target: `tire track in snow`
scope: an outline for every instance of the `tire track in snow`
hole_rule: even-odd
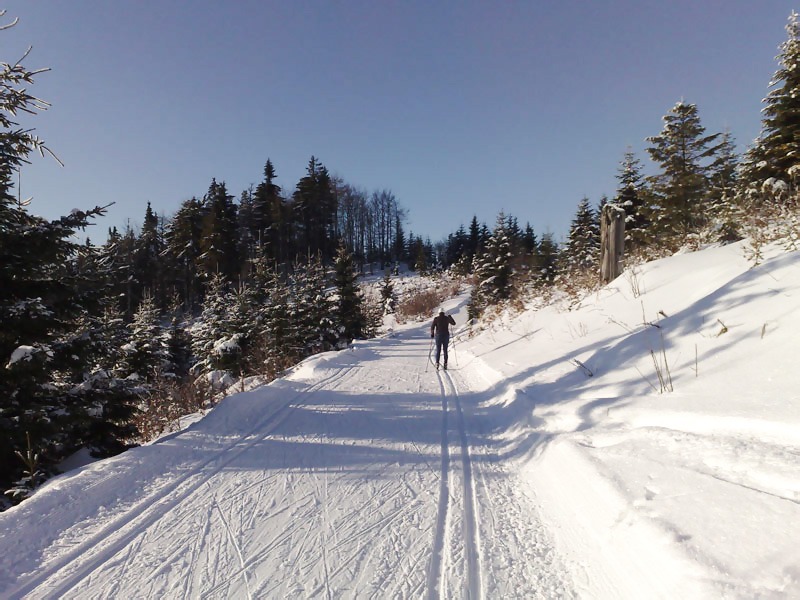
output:
[[[352,371],[352,367],[340,367],[337,371],[295,394],[261,419],[248,431],[190,471],[164,486],[152,497],[145,498],[136,506],[125,512],[64,554],[47,567],[9,591],[10,597],[21,597],[31,593],[64,569],[71,569],[58,579],[54,586],[46,591],[51,597],[62,597],[98,568],[194,493],[207,481],[272,432],[303,402],[299,400],[340,379]],[[266,431],[254,438],[255,433],[266,427]],[[218,457],[229,455],[225,460],[220,461]]]

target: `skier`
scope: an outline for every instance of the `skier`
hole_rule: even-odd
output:
[[[440,355],[443,348],[444,351],[444,361],[443,366],[445,370],[447,369],[448,357],[449,331],[449,325],[456,325],[455,321],[452,316],[445,314],[444,309],[440,309],[437,317],[435,317],[431,325],[431,338],[435,338],[436,343],[435,364],[436,368],[439,368]]]

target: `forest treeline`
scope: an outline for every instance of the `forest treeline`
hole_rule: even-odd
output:
[[[76,242],[83,229],[106,209],[98,207],[50,221],[34,215],[15,193],[15,177],[34,152],[50,153],[45,143],[16,120],[20,113],[35,114],[49,106],[28,92],[40,70],[28,70],[21,61],[0,64],[0,454],[0,480],[9,502],[18,502],[55,471],[60,460],[83,447],[100,456],[110,455],[155,436],[181,413],[208,407],[223,384],[257,374],[267,381],[306,356],[376,334],[384,313],[394,307],[393,272],[402,264],[424,273],[448,272],[471,281],[470,317],[555,289],[576,293],[597,287],[600,244],[599,210],[609,202],[626,210],[625,259],[629,265],[683,249],[747,238],[750,257],[757,264],[764,242],[781,237],[792,247],[800,238],[796,205],[800,166],[800,26],[792,14],[762,115],[762,134],[741,157],[730,131],[709,133],[701,123],[698,106],[681,100],[664,115],[661,132],[646,139],[653,172],[647,175],[633,151],[623,152],[613,198],[579,199],[567,237],[562,243],[501,212],[491,228],[474,217],[437,243],[405,231],[406,211],[388,188],[369,192],[332,175],[317,157],[310,158],[305,174],[289,192],[278,185],[276,166],[268,158],[260,182],[234,197],[223,182],[212,179],[205,195],[185,200],[172,216],[159,216],[148,203],[140,228],[111,229],[104,244]],[[358,276],[366,266],[384,276],[378,296],[365,295]]]

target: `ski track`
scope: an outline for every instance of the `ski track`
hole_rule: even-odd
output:
[[[525,565],[512,565],[518,551],[504,542],[530,546],[525,533],[504,522],[507,514],[527,514],[532,504],[509,491],[513,483],[494,464],[491,436],[476,434],[481,449],[474,449],[468,425],[484,384],[468,373],[430,372],[422,367],[426,342],[413,340],[382,347],[385,355],[402,355],[408,368],[388,378],[381,360],[327,365],[330,372],[273,405],[273,409],[207,459],[155,488],[147,496],[19,582],[9,597],[88,598],[123,597],[242,598],[483,598],[516,596],[521,574],[533,580]],[[267,441],[272,442],[271,467],[258,466]],[[547,544],[546,536],[537,536],[536,543]],[[494,533],[503,536],[500,544],[492,539]],[[466,400],[458,388],[470,390]],[[491,570],[503,563],[499,576]],[[499,493],[490,491],[501,482]]]
[[[222,451],[214,455],[191,472],[162,487],[157,493],[157,497],[146,499],[114,521],[104,526],[100,531],[78,544],[71,550],[61,555],[56,561],[10,592],[10,596],[24,596],[44,584],[51,578],[55,580],[46,592],[53,597],[64,596],[83,579],[89,577],[93,570],[106,562],[149,527],[168,514],[177,506],[199,490],[208,479],[220,471],[255,443],[251,438],[259,429],[267,427],[265,435],[255,441],[260,441],[275,429],[288,416],[298,400],[330,384],[348,373],[347,369],[342,368],[286,401],[258,422],[246,433]],[[236,450],[243,443],[243,448]]]
[[[445,378],[451,388],[455,403],[457,414],[457,420],[462,462],[462,467],[464,527],[464,543],[467,562],[467,577],[465,593],[465,599],[476,600],[483,597],[481,579],[480,546],[478,523],[478,514],[476,509],[475,490],[469,443],[462,404],[454,380],[448,372]]]
[[[463,407],[453,376],[447,371],[437,371],[442,406],[440,487],[436,526],[428,576],[428,599],[458,597],[474,600],[483,599],[478,521],[475,494],[475,485]],[[452,460],[450,450],[451,426],[449,421],[452,408],[457,426],[457,442],[461,458],[460,473],[453,471],[453,479],[460,476],[461,484],[459,490],[451,489]],[[461,502],[455,496],[457,492]]]
[[[448,401],[441,378],[439,382],[441,390],[442,422],[441,429],[441,451],[440,486],[437,515],[433,545],[430,561],[428,581],[428,600],[435,600],[443,596],[440,588],[443,584],[444,555],[445,536],[450,500],[449,480],[450,462],[449,450]]]

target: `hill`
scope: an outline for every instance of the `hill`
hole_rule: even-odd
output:
[[[380,338],[308,359],[282,380],[231,396],[186,429],[119,456],[71,471],[46,483],[32,498],[0,515],[0,594],[4,597],[269,597],[784,598],[800,596],[800,481],[800,408],[795,371],[800,283],[800,255],[772,247],[761,265],[752,268],[738,244],[675,256],[636,268],[576,305],[565,301],[500,319],[478,331],[467,328],[464,296],[444,304],[458,321],[448,372],[435,372],[429,361],[428,323],[405,325]]]

